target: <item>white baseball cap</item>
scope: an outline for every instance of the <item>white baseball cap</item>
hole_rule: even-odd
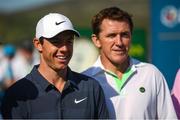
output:
[[[51,38],[64,31],[69,30],[74,32],[76,36],[78,36],[79,38],[80,35],[78,31],[74,29],[74,28],[70,20],[65,16],[61,14],[57,13],[48,13],[50,14],[46,15],[42,18],[41,18],[37,24],[36,29],[36,38],[38,38],[39,40],[40,37]]]

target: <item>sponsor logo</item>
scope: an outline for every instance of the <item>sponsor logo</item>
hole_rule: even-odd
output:
[[[87,99],[87,97],[84,98],[79,100],[74,99],[76,100],[73,101],[77,104]]]
[[[175,27],[178,23],[179,22],[180,22],[180,20],[178,22],[178,18],[179,20],[180,18],[180,13],[178,14],[179,11],[178,10],[175,6],[169,5],[167,7],[166,5],[163,9],[162,7],[160,18],[161,23],[165,26],[169,28],[171,28]]]
[[[65,22],[66,21],[63,21],[59,22],[55,22],[56,25],[59,25]]]

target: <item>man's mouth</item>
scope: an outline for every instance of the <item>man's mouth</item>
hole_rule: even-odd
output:
[[[57,55],[56,57],[61,60],[63,60],[67,59],[67,56],[65,56]]]

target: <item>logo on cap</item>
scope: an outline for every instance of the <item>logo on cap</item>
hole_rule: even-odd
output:
[[[59,22],[55,22],[56,25],[59,25],[65,22],[66,21],[63,21]]]

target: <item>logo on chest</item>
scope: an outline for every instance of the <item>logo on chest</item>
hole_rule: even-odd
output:
[[[86,100],[88,98],[86,97],[82,99],[75,99],[74,102],[76,104],[78,104]]]

